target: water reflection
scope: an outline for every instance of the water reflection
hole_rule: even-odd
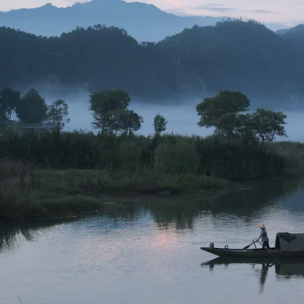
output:
[[[10,223],[10,224],[0,222],[0,253],[5,250],[9,250],[14,248],[18,243],[19,240],[23,238],[27,241],[33,241],[35,238],[35,234],[43,230],[53,226],[57,224],[72,223],[76,219],[70,219],[68,220],[54,220],[45,222],[23,223],[18,225]]]
[[[18,240],[18,237],[22,236],[28,241],[32,240],[33,238],[32,233],[31,235],[31,230],[24,227],[19,228],[21,227],[4,226],[0,226],[0,252],[3,250],[10,249],[15,245]]]
[[[201,217],[206,214],[211,214],[214,218],[220,215],[228,215],[242,217],[244,221],[249,222],[264,208],[269,208],[277,206],[288,197],[289,201],[293,201],[293,195],[296,196],[295,201],[299,211],[304,212],[304,205],[302,201],[298,201],[298,196],[304,197],[304,181],[270,181],[247,185],[249,190],[229,192],[215,195],[205,193],[189,195],[180,195],[168,197],[139,197],[135,199],[130,199],[130,204],[126,203],[121,206],[118,211],[109,209],[105,214],[114,219],[124,219],[129,222],[135,221],[143,214],[152,216],[157,226],[161,229],[166,229],[173,225],[177,230],[191,229],[195,226],[195,222]],[[292,208],[296,208],[293,204]]]
[[[192,230],[196,224],[201,218],[206,216],[215,218],[219,216],[224,217],[231,216],[235,216],[248,223],[254,220],[256,215],[264,208],[268,208],[276,206],[284,202],[284,207],[288,208],[288,202],[290,203],[291,209],[297,210],[297,214],[304,211],[304,204],[302,203],[304,195],[304,181],[278,181],[274,182],[266,182],[250,185],[251,189],[244,191],[238,191],[219,194],[208,194],[182,195],[167,197],[144,197],[130,198],[130,203],[111,204],[106,208],[101,215],[109,218],[114,226],[119,222],[134,223],[143,218],[152,218],[159,230],[167,230],[173,228],[177,230]],[[71,222],[71,220],[57,222],[49,222],[37,223],[29,225],[15,226],[0,225],[0,251],[5,248],[11,248],[18,240],[22,236],[27,240],[32,240],[36,231],[46,228],[58,223]],[[284,201],[287,196],[288,201]]]
[[[252,271],[258,274],[259,290],[260,294],[264,292],[267,279],[270,269],[274,269],[275,274],[277,279],[282,280],[289,280],[293,278],[300,278],[304,280],[304,259],[283,259],[278,262],[274,260],[268,259],[252,259],[230,258],[221,258],[219,257],[201,264],[201,268],[209,268],[210,272],[213,272],[216,267],[224,266],[225,269],[228,270],[230,266],[233,270],[235,265],[239,265],[251,267]]]

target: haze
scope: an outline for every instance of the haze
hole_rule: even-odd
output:
[[[196,135],[205,136],[213,134],[213,129],[200,128],[197,124],[199,118],[198,118],[195,107],[201,100],[184,100],[184,103],[172,105],[166,104],[166,101],[156,101],[154,104],[150,103],[146,103],[141,100],[131,100],[130,108],[138,113],[144,118],[144,123],[141,128],[136,134],[151,135],[154,133],[153,124],[153,119],[157,113],[161,113],[166,119],[168,121],[166,133],[169,134],[173,133],[183,135]],[[77,130],[88,131],[94,131],[91,124],[93,120],[91,112],[89,110],[89,93],[85,91],[80,91],[74,94],[58,96],[54,97],[55,94],[41,91],[42,96],[46,97],[46,100],[48,104],[59,98],[65,99],[69,106],[69,116],[71,120],[70,124],[66,124],[65,131],[73,131]],[[279,140],[303,141],[303,134],[302,130],[304,129],[303,112],[297,111],[283,111],[287,116],[287,123],[286,127],[288,138],[279,138]],[[280,109],[275,109],[279,111]]]
[[[218,2],[210,2],[202,0],[141,0],[141,2],[152,4],[163,10],[166,10],[176,14],[182,15],[219,16],[251,18],[261,22],[276,22],[283,23],[290,26],[303,22],[304,18],[302,13],[304,6],[304,2],[297,0],[291,0],[287,1],[281,0],[272,1],[255,0],[257,1],[247,0],[240,1],[238,0],[222,0]],[[87,1],[63,0],[30,0],[26,1],[18,0],[11,0],[9,1],[1,1],[0,6],[0,11],[6,11],[14,9],[39,7],[47,3],[51,3],[56,6],[61,7],[71,6],[77,2],[89,2]],[[136,2],[129,0],[125,2]],[[111,2],[115,0],[107,0]]]

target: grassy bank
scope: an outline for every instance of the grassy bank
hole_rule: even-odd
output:
[[[255,181],[265,179],[299,177],[303,175],[304,161],[304,144],[286,142],[274,143],[247,143],[238,139],[232,140],[216,136],[207,137],[159,136],[152,137],[134,136],[95,135],[91,133],[60,133],[36,132],[19,135],[11,131],[0,136],[0,219],[11,219],[62,216],[95,212],[107,206],[104,202],[111,202],[114,198],[143,194],[162,195],[185,192],[226,190],[232,187],[231,181]]]
[[[115,197],[115,201],[122,201],[128,197],[142,194],[165,195],[176,193],[198,191],[214,191],[227,189],[231,186],[228,181],[214,177],[209,177],[189,174],[179,175],[158,175],[154,172],[122,172],[118,173],[106,171],[88,170],[37,170],[34,166],[20,162],[5,160],[0,160],[0,219],[11,219],[65,216],[95,212],[107,207],[107,202],[112,202]]]
[[[127,172],[131,173],[145,171],[153,171],[163,175],[189,174],[213,176],[231,180],[256,180],[280,176],[286,172],[286,167],[295,168],[303,167],[303,145],[298,143],[266,144],[254,142],[246,142],[240,139],[229,139],[218,136],[212,136],[204,138],[196,136],[191,137],[170,135],[145,137],[141,136],[121,136],[75,132],[36,132],[26,133],[21,136],[14,132],[8,132],[0,136],[0,158],[29,162],[33,163],[39,169],[66,170],[72,169],[89,170],[105,170],[111,172]]]

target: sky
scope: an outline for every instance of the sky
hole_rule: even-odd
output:
[[[299,24],[304,22],[304,17],[303,13],[304,9],[304,0],[219,0],[138,0],[139,2],[143,2],[153,4],[161,9],[180,15],[200,15],[234,17],[247,19],[251,18],[261,22],[276,23],[283,23],[289,25]],[[72,5],[77,2],[86,2],[90,0],[12,0],[0,0],[0,11],[7,11],[13,9],[38,7],[50,2],[55,6],[60,7],[64,7]],[[125,0],[128,2],[133,2],[133,0]]]

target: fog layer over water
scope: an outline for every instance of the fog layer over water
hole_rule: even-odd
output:
[[[197,124],[199,120],[196,110],[196,106],[201,100],[196,100],[186,101],[182,104],[174,104],[162,103],[158,101],[154,103],[141,102],[138,100],[132,100],[129,107],[143,117],[144,123],[137,134],[150,135],[154,133],[153,124],[154,117],[157,113],[161,113],[166,119],[168,121],[166,133],[172,133],[186,135],[197,135],[204,136],[213,134],[213,129],[200,128]],[[80,93],[82,94],[65,96],[47,97],[46,100],[48,104],[59,98],[65,99],[69,106],[69,115],[71,122],[65,126],[65,130],[70,131],[79,130],[88,131],[92,130],[92,124],[93,119],[92,114],[89,110],[89,93]],[[285,140],[298,141],[303,141],[304,113],[296,111],[283,111],[287,116],[287,122],[286,129],[288,136]],[[268,108],[266,104],[264,108]]]

